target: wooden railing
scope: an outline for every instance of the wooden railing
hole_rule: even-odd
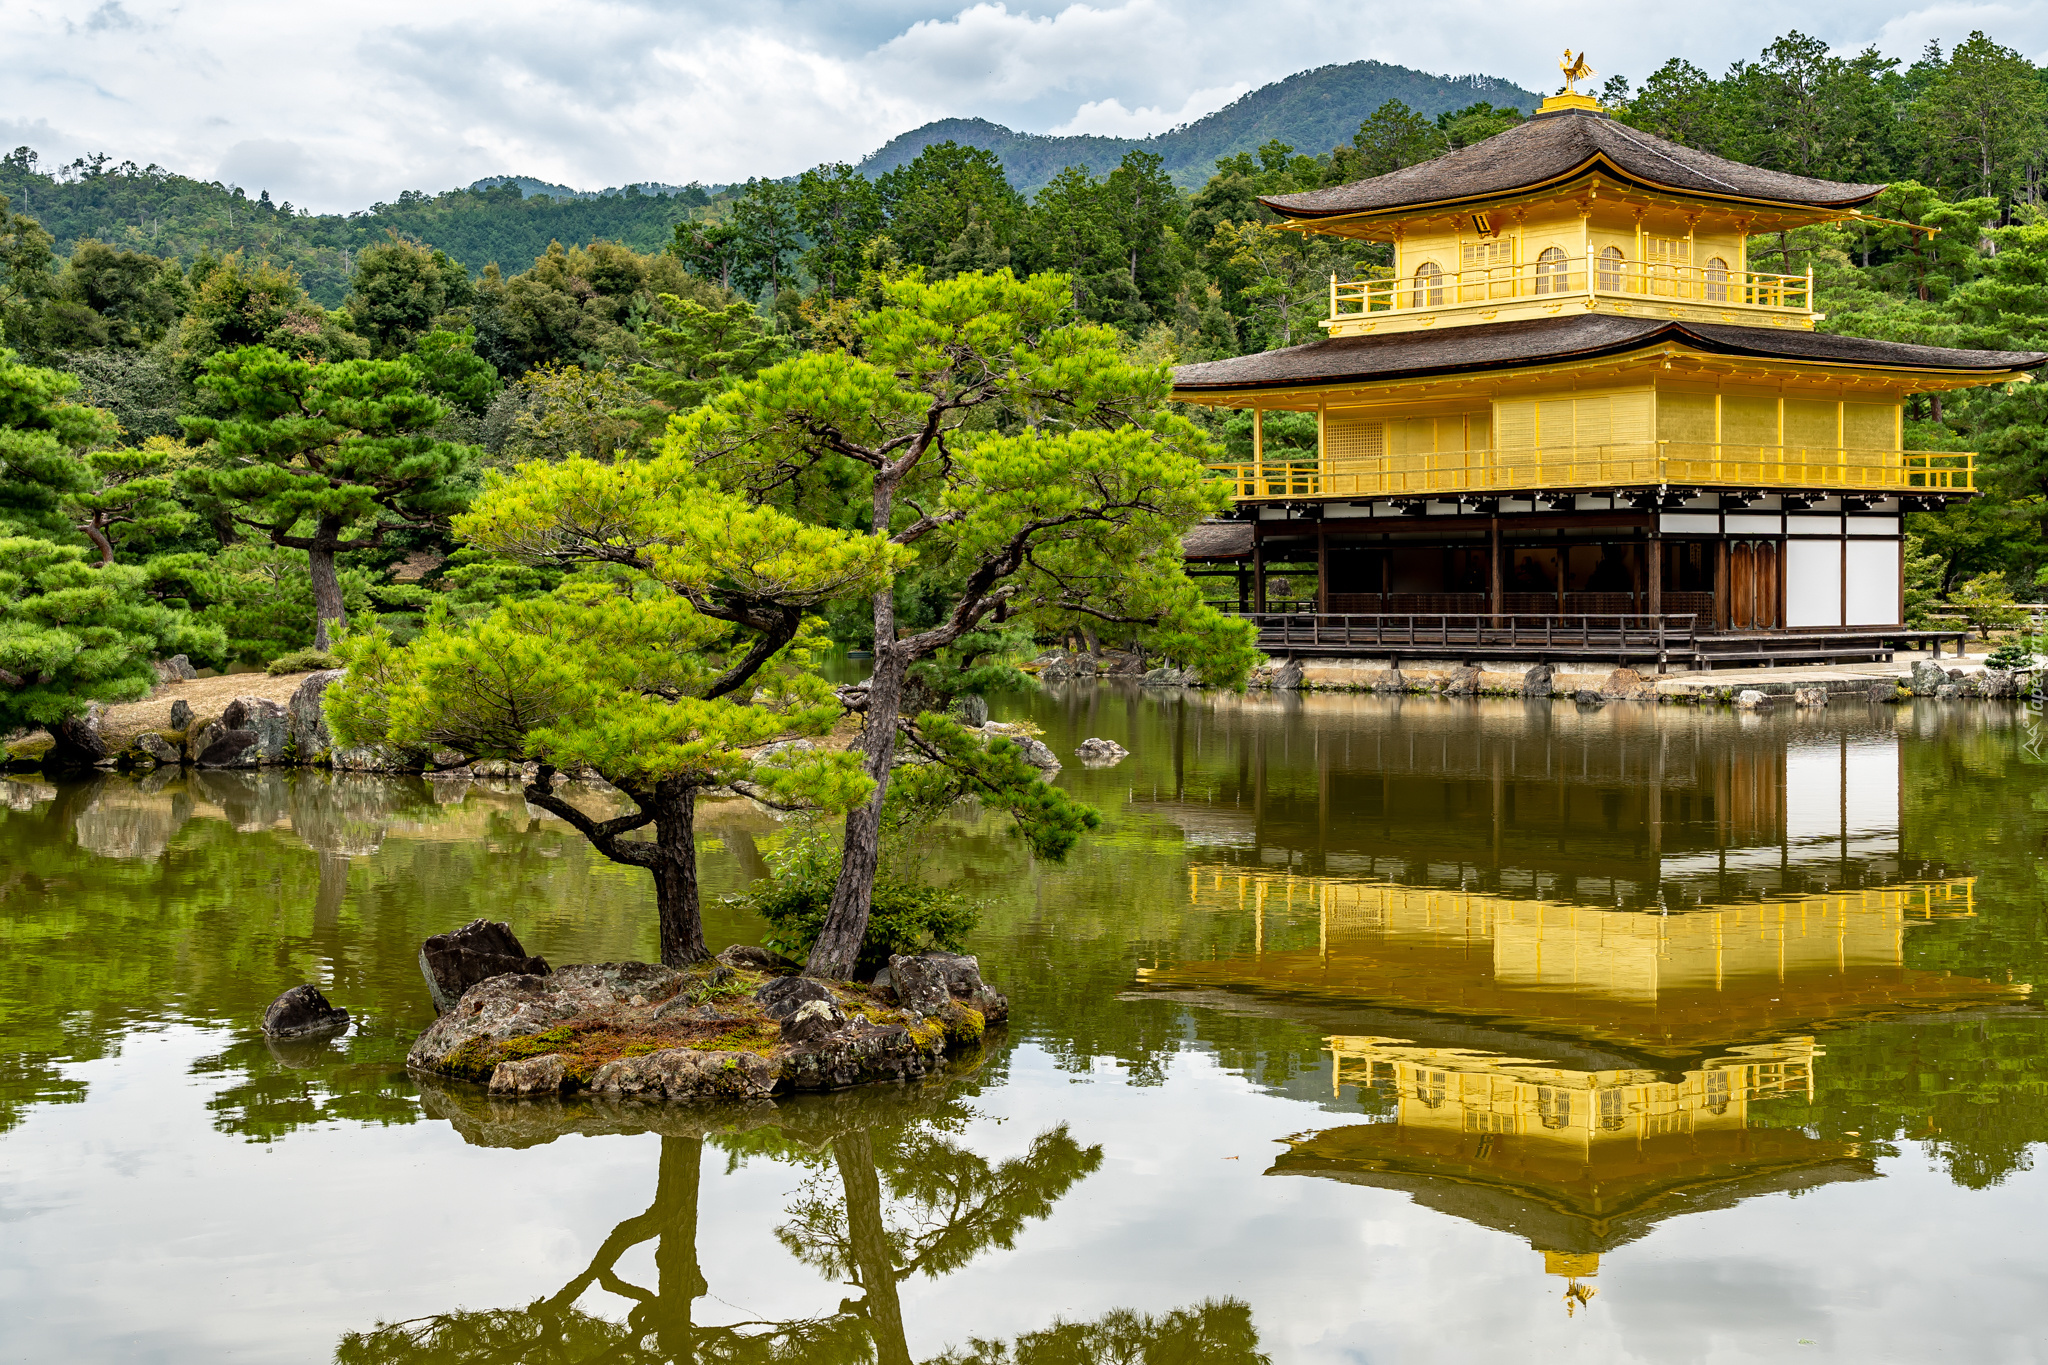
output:
[[[1677,486],[1827,489],[1907,493],[1974,491],[1974,453],[1843,449],[1657,441],[1598,445],[1388,455],[1374,459],[1287,463],[1268,461],[1211,466],[1214,471],[1232,481],[1236,499],[1359,498]]]
[[[1652,299],[1714,307],[1733,307],[1805,315],[1813,313],[1813,276],[1760,272],[1722,267],[1603,258],[1596,255],[1590,265],[1583,256],[1430,272],[1409,268],[1404,277],[1345,281],[1330,277],[1330,322],[1381,312],[1422,312],[1515,300],[1578,296]]]
[[[1689,657],[1695,653],[1696,617],[1691,614],[1540,614],[1441,613],[1311,614],[1243,613],[1258,629],[1258,646],[1265,651],[1319,649],[1344,650],[1433,647],[1464,652],[1495,651],[1511,656],[1558,651],[1600,651],[1604,656],[1666,660],[1673,655]]]

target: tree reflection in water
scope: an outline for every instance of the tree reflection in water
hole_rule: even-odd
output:
[[[1009,1249],[1027,1223],[1046,1217],[1065,1194],[1102,1164],[1101,1148],[1077,1144],[1063,1124],[1038,1135],[1024,1154],[994,1164],[956,1139],[972,1111],[945,1101],[919,1118],[887,1125],[831,1123],[821,1132],[814,1114],[797,1113],[795,1123],[712,1137],[733,1164],[760,1157],[811,1168],[775,1234],[799,1260],[857,1290],[829,1314],[795,1320],[702,1325],[694,1320],[695,1300],[711,1292],[697,1252],[699,1196],[705,1137],[664,1134],[653,1204],[615,1226],[583,1271],[547,1297],[517,1309],[459,1310],[348,1334],[336,1348],[337,1365],[479,1365],[490,1361],[526,1365],[651,1365],[655,1362],[911,1362],[898,1286],[914,1274],[937,1278],[964,1267],[987,1249]],[[1142,1362],[1191,1361],[1262,1362],[1248,1306],[1228,1299],[1154,1317],[1119,1310],[1093,1323],[1056,1323],[1007,1343],[978,1340],[939,1359],[964,1365],[1093,1361]],[[627,1252],[653,1240],[656,1283],[651,1289],[628,1282],[616,1269]],[[631,1302],[623,1322],[588,1313],[575,1305],[594,1286]],[[485,1117],[481,1141],[504,1142],[511,1129],[492,1132]],[[517,1146],[534,1140],[531,1124],[517,1120]],[[479,1131],[457,1117],[474,1141]]]

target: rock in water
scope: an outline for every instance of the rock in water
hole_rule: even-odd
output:
[[[1868,694],[1868,701],[1874,704],[1892,704],[1898,701],[1897,683],[1885,681],[1871,684]]]
[[[1797,688],[1794,694],[1794,705],[1804,708],[1824,708],[1828,705],[1829,695],[1826,688],[1818,686]]]
[[[1755,710],[1768,708],[1771,704],[1769,695],[1757,689],[1747,689],[1739,692],[1735,699],[1737,708]]]
[[[346,1027],[350,1017],[346,1010],[332,1006],[317,988],[309,984],[302,984],[284,992],[269,1005],[262,1019],[262,1029],[265,1035],[275,1038],[297,1037]]]
[[[1643,677],[1637,670],[1629,667],[1621,667],[1614,670],[1603,682],[1600,690],[1603,696],[1609,699],[1642,700],[1655,700],[1655,687],[1652,681]]]
[[[963,724],[973,727],[985,725],[989,717],[988,707],[985,699],[979,695],[969,694],[955,699],[950,709],[952,716]]]
[[[448,1012],[469,988],[484,980],[504,974],[547,975],[552,971],[544,959],[527,955],[508,924],[479,918],[453,932],[428,938],[420,950],[419,963],[438,1013]]]
[[[943,970],[925,957],[891,956],[889,967],[891,985],[902,1007],[921,1015],[937,1014],[952,1001]]]
[[[254,765],[253,761],[245,761],[258,744],[258,736],[254,730],[230,728],[213,736],[195,756],[196,765],[202,768],[222,768]]]
[[[732,945],[716,955],[716,961],[730,968],[765,972],[785,976],[795,975],[801,971],[801,965],[767,948],[753,945]]]
[[[983,1014],[987,1022],[993,1023],[1005,1020],[1008,1014],[1008,998],[986,985],[979,971],[978,959],[971,955],[934,951],[919,955],[921,960],[939,970],[947,990],[955,1000]]]
[[[1128,756],[1128,751],[1114,742],[1100,738],[1092,737],[1083,741],[1076,749],[1076,756],[1089,766],[1106,766],[1115,764]]]
[[[309,674],[299,685],[286,705],[287,729],[299,764],[305,766],[331,761],[335,744],[324,715],[324,694],[330,685],[346,676],[345,670],[321,670]]]
[[[1444,696],[1473,696],[1478,692],[1480,679],[1480,669],[1473,665],[1462,665],[1455,669],[1446,681],[1442,691]]]
[[[1539,663],[1526,670],[1523,679],[1523,692],[1525,697],[1534,698],[1547,698],[1551,696],[1554,688],[1554,671],[1551,665],[1544,663]]]
[[[816,979],[798,976],[780,978],[762,985],[755,993],[755,999],[768,1016],[780,1022],[791,1018],[806,1004],[819,1001],[830,1003],[835,999],[830,989]]]
[[[182,763],[182,755],[179,750],[161,735],[155,732],[144,732],[136,741],[135,748],[155,761],[159,765],[177,766]]]
[[[1949,682],[1948,675],[1937,662],[1930,660],[1915,660],[1912,665],[1907,685],[1912,693],[1917,696],[1933,695],[1937,688]]]
[[[190,703],[181,697],[172,703],[169,714],[169,729],[181,732],[188,730],[192,722],[193,712]]]
[[[511,1096],[522,1097],[559,1095],[567,1084],[567,1071],[560,1054],[550,1053],[542,1056],[503,1062],[495,1067],[489,1081],[489,1093],[494,1096]]]

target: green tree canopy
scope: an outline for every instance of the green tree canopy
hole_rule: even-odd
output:
[[[851,970],[866,928],[881,820],[901,727],[928,725],[902,712],[908,669],[989,620],[1027,619],[1048,630],[1104,620],[1155,634],[1222,683],[1239,684],[1254,657],[1245,629],[1206,606],[1182,567],[1178,537],[1229,499],[1202,467],[1215,450],[1190,423],[1165,411],[1170,382],[1163,368],[1139,369],[1124,361],[1114,331],[1071,321],[1067,280],[1047,273],[1022,282],[1006,271],[928,284],[911,278],[886,286],[884,306],[861,319],[862,356],[817,352],[776,365],[672,425],[665,449],[731,485],[834,525],[865,523],[872,541],[892,548],[888,580],[872,594],[875,668],[863,695],[865,767],[875,793],[848,816],[840,883],[807,970],[841,978]],[[1002,747],[979,769],[979,749],[950,743],[940,720],[928,751],[1022,821],[1073,819],[1072,808],[1045,804],[1040,783],[1016,784]],[[944,567],[932,626],[899,631],[895,580],[913,559]]]
[[[558,464],[529,463],[510,479],[496,478],[457,528],[473,545],[516,560],[576,571],[549,597],[507,602],[478,623],[435,619],[412,645],[400,649],[381,631],[344,642],[352,673],[333,701],[334,724],[357,741],[454,750],[470,757],[539,760],[527,799],[565,819],[611,860],[648,869],[654,878],[663,962],[678,966],[705,958],[693,833],[695,799],[705,789],[740,784],[770,799],[839,811],[868,795],[855,755],[808,749],[761,762],[747,752],[787,734],[823,733],[841,713],[837,700],[810,668],[816,611],[837,598],[872,591],[904,553],[870,537],[813,526],[716,489],[674,458],[606,465],[575,457]],[[633,801],[635,810],[605,821],[590,817],[554,788],[559,770],[585,764]],[[652,825],[653,839],[628,837]]]
[[[317,614],[315,646],[325,650],[347,615],[335,564],[338,553],[380,547],[397,529],[437,524],[465,505],[476,451],[435,437],[430,431],[443,415],[442,404],[418,391],[418,371],[402,361],[353,360],[321,365],[264,346],[248,346],[209,358],[199,383],[225,417],[186,419],[191,434],[216,443],[212,463],[193,472],[195,486],[233,508],[233,522],[266,535],[273,545],[306,551]]]

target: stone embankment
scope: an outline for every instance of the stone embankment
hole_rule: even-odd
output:
[[[1008,1000],[982,982],[976,958],[943,953],[893,957],[887,973],[870,986],[796,976],[797,965],[762,948],[734,947],[713,961],[682,970],[638,962],[577,965],[554,970],[525,955],[507,925],[477,921],[450,935],[437,936],[422,953],[422,967],[438,1004],[484,959],[541,969],[500,971],[468,985],[413,1045],[406,1062],[411,1069],[447,1079],[484,1083],[493,1097],[518,1098],[584,1093],[618,1100],[761,1100],[775,1095],[926,1078],[944,1068],[952,1054],[978,1050],[987,1026],[1008,1019]]]

